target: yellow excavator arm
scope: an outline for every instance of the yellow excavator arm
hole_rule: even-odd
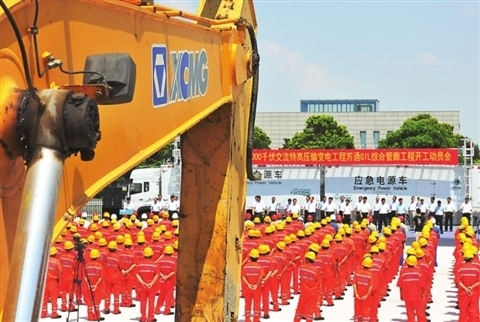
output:
[[[153,1],[118,0],[0,0],[0,116],[0,309],[3,313],[3,321],[38,321],[51,239],[58,235],[72,216],[103,188],[177,137],[182,136],[181,228],[177,278],[176,321],[236,321],[238,314],[242,228],[247,177],[253,180],[250,161],[258,79],[259,59],[255,36],[257,24],[252,0],[203,0],[196,15],[154,4]]]

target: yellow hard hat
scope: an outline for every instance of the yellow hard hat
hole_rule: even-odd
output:
[[[473,246],[472,244],[471,249],[475,256],[478,252],[478,247],[474,245]]]
[[[139,229],[142,229],[143,225],[142,222],[137,222],[136,225]]]
[[[158,241],[159,239],[160,241],[160,233],[158,232],[154,232],[152,235],[152,240]]]
[[[422,237],[420,237],[418,241],[421,247],[426,246],[428,243],[426,239]]]
[[[341,234],[337,233],[335,236],[335,241],[340,242],[344,239],[343,238]]]
[[[377,239],[375,236],[371,235],[368,237],[368,243],[373,244],[371,243],[376,243]]]
[[[285,242],[281,241],[277,243],[276,246],[277,248],[283,251],[286,247],[286,246]]]
[[[430,237],[430,232],[424,230],[423,232],[422,230],[422,234],[421,236],[426,239],[429,239]]]
[[[131,229],[133,226],[132,222],[129,221],[125,223],[125,226],[128,228],[126,229]]]
[[[265,234],[269,234],[272,233],[272,230],[270,226],[267,226],[265,229]]]
[[[124,236],[122,235],[117,235],[116,238],[116,240],[115,240],[117,244],[123,244],[124,240]]]
[[[418,241],[413,241],[411,245],[412,248],[415,249],[419,249],[420,247],[420,245]]]
[[[78,230],[77,226],[73,226],[70,228],[70,232],[73,233],[77,233],[78,231]]]
[[[261,236],[262,235],[260,230],[259,229],[255,229],[254,231],[255,235],[255,237],[260,238]]]
[[[292,241],[297,241],[298,240],[296,234],[293,234],[293,233],[289,235]]]
[[[179,228],[176,228],[174,232],[174,233],[177,237],[179,234]]]
[[[127,233],[125,234],[124,235],[124,239],[131,239],[131,237],[132,239],[131,234]]]
[[[289,236],[285,236],[283,241],[288,245],[289,244],[292,242],[290,237]]]
[[[471,250],[471,245],[466,243],[464,245],[463,243],[462,250],[461,248],[462,252],[465,252],[469,250],[470,248]]]
[[[326,222],[329,223],[331,222],[331,218],[330,217],[326,217]]]
[[[327,220],[326,219],[322,219],[320,222],[321,226],[326,226],[327,224]]]
[[[379,234],[378,231],[374,231],[370,233],[372,234],[371,235],[377,238],[379,238]]]
[[[98,215],[94,215],[92,218],[92,219],[94,222],[98,222],[100,220]]]
[[[50,250],[50,256],[56,255],[58,252],[56,247],[51,247]]]
[[[330,247],[330,241],[328,239],[324,238],[321,243],[321,247],[328,248]]]
[[[359,223],[356,219],[352,224],[352,226],[360,225],[359,224]]]
[[[153,219],[149,219],[151,218],[147,219],[147,224],[148,226],[152,226],[154,223]]]
[[[161,225],[159,226],[162,232],[168,231],[167,230],[166,225]]]
[[[137,235],[137,243],[145,243],[146,241],[145,236],[143,235]]]
[[[287,217],[286,220],[287,223],[291,223],[293,221],[291,217]]]
[[[266,223],[270,223],[271,221],[271,220],[270,216],[265,216],[264,219],[265,224]]]
[[[61,235],[59,236],[55,239],[55,243],[60,243],[64,240],[63,239]]]
[[[124,243],[125,246],[133,246],[133,242],[131,238],[125,238]]]
[[[254,229],[249,229],[247,233],[248,236],[251,237],[255,237],[255,233]]]
[[[179,220],[178,219],[174,219],[172,222],[172,226],[174,227],[178,227],[179,225]]]
[[[367,258],[367,257],[373,260],[373,256],[369,253],[365,253],[367,254],[364,254],[363,259]]]
[[[348,228],[345,228],[345,233],[348,237],[349,236],[352,234],[352,229],[350,227],[346,227]]]
[[[110,218],[110,213],[106,212],[103,213],[103,218]]]
[[[416,249],[412,247],[411,247],[407,249],[406,254],[409,255],[416,255]]]
[[[470,259],[474,258],[474,252],[470,249],[466,251],[465,251],[463,255],[464,258],[466,259]]]
[[[264,255],[270,253],[270,248],[269,246],[265,244],[262,244],[258,246],[259,253]]]
[[[118,223],[114,223],[113,225],[113,229],[114,231],[118,231],[120,229],[120,225]]]
[[[159,216],[158,215],[154,215],[153,217],[153,221],[156,222],[160,221],[159,220]]]
[[[111,249],[117,249],[117,245],[118,246],[116,242],[114,241],[110,241],[108,244],[108,248]]]
[[[305,232],[303,230],[299,230],[297,233],[297,237],[305,237]]]
[[[137,219],[136,215],[132,214],[130,217],[130,221],[135,221]]]
[[[313,261],[316,259],[316,254],[313,252],[310,251],[306,253],[305,258],[309,259]]]
[[[93,243],[95,240],[95,236],[91,234],[91,235],[88,236],[87,239],[90,243]]]
[[[64,244],[64,248],[65,250],[69,250],[74,248],[74,245],[72,241],[66,241]]]
[[[299,218],[299,214],[297,213],[293,213],[292,216],[293,219],[298,219]]]
[[[178,250],[178,240],[175,240],[174,244],[173,245],[174,249],[177,250]]]
[[[277,230],[282,231],[284,230],[284,228],[283,224],[278,224],[276,228]]]
[[[167,245],[164,250],[164,253],[168,255],[170,255],[174,253],[174,250],[172,246],[171,245]]]
[[[309,250],[318,253],[320,249],[320,245],[316,243],[312,243],[309,247]]]
[[[333,236],[330,234],[326,234],[324,237],[324,239],[326,239],[330,241],[334,240],[333,239]]]
[[[114,224],[118,223],[117,219],[113,219],[112,218],[111,223]],[[119,226],[121,223],[120,221],[120,223]]]
[[[164,233],[164,238],[167,239],[171,239],[173,237],[171,232],[169,231],[168,231]]]
[[[420,248],[416,250],[415,253],[416,257],[419,258],[423,258],[425,254],[424,251]]]
[[[366,228],[367,227],[367,223],[363,222],[360,224],[361,229],[362,228]]]
[[[466,237],[465,233],[460,233],[457,235],[457,239],[461,241],[462,243],[466,238]]]
[[[379,248],[376,246],[371,246],[370,251],[370,253],[377,253],[379,252]]]
[[[249,253],[249,257],[251,258],[255,258],[255,259],[259,257],[259,251],[256,249],[252,249]]]
[[[94,233],[95,238],[98,240],[100,240],[103,236],[103,234],[101,232],[97,231]]]
[[[89,255],[89,256],[91,259],[95,259],[100,257],[100,253],[98,249],[91,249]]]
[[[362,266],[367,268],[371,268],[373,265],[373,261],[371,257],[365,257],[362,262]]]
[[[163,211],[162,217],[165,219],[169,218],[169,214],[166,210],[164,213]]]
[[[107,241],[106,239],[102,237],[102,238],[99,239],[98,244],[100,246],[105,246],[107,245]]]
[[[354,226],[354,231],[356,232],[360,232],[361,230],[360,224],[359,226],[358,224]]]
[[[247,229],[251,229],[254,228],[254,223],[251,221],[246,221],[245,224]]]
[[[66,236],[68,234],[68,230],[67,229],[63,229],[61,233],[61,236]]]
[[[70,230],[72,226],[72,224],[73,223],[69,222],[66,227],[69,231]]]
[[[306,237],[307,236],[311,236],[312,235],[312,231],[310,229],[306,229],[304,233]]]
[[[259,217],[255,217],[253,220],[253,223],[256,224],[260,224],[260,222],[261,222]]]
[[[463,242],[463,244],[465,244],[472,245],[473,243],[472,239],[468,237],[467,236]]]
[[[152,248],[150,247],[145,247],[143,251],[143,256],[145,257],[149,257],[153,256],[154,252]],[[167,247],[169,247],[168,245]]]
[[[390,228],[386,227],[384,227],[383,230],[383,234],[387,236],[390,236],[391,234],[392,233]]]
[[[92,223],[89,227],[90,231],[95,232],[98,230],[98,225],[93,223],[93,225]]]
[[[378,245],[378,249],[384,251],[385,251],[387,247],[386,248],[386,243],[384,242],[380,242]]]
[[[82,225],[82,227],[85,223],[85,221],[82,217],[79,221],[79,225]]]
[[[384,236],[380,236],[378,239],[378,242],[380,243],[384,242],[382,243],[386,243],[387,240],[386,239]]]
[[[406,262],[408,266],[416,266],[418,262],[417,257],[413,256],[409,256],[408,258],[407,256]]]

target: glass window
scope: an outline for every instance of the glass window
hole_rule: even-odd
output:
[[[361,148],[365,148],[366,146],[366,142],[367,140],[366,135],[366,131],[360,131],[360,142]]]
[[[133,183],[131,184],[130,185],[130,189],[129,193],[130,195],[140,193],[142,192],[142,184],[140,183]]]
[[[378,131],[374,131],[373,134],[373,140],[374,144],[373,142],[375,148],[378,147],[378,143],[380,139],[380,132]]]
[[[333,112],[337,112],[338,111],[337,106],[337,104],[333,104]]]
[[[150,191],[149,190],[149,182],[144,182],[144,187],[143,191],[146,192]]]

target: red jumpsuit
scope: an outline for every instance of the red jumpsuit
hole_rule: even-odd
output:
[[[302,246],[297,244],[296,242],[292,242],[289,246],[289,249],[293,252],[295,260],[293,262],[293,293],[295,294],[299,294],[299,268],[302,262],[302,258],[305,253]]]
[[[122,276],[122,284],[121,288],[122,298],[121,307],[133,307],[134,305],[132,302],[132,291],[135,286],[137,281],[135,276],[134,267],[136,262],[136,258],[134,253],[131,247],[125,247],[120,254],[121,261],[122,265],[122,269],[126,271],[131,270],[127,274]]]
[[[356,271],[356,269],[361,267],[361,263],[363,259],[363,255],[365,254],[366,246],[366,241],[365,237],[362,233],[358,232],[355,232],[351,237],[355,244],[354,264],[354,268]]]
[[[87,304],[88,316],[88,321],[98,321],[100,316],[99,306],[102,299],[102,287],[103,267],[101,263],[97,260],[91,260],[85,264],[85,271],[86,275],[83,281],[82,290],[83,295]],[[89,282],[92,287],[92,290],[88,284]],[[95,290],[93,288],[96,284]]]
[[[103,259],[104,274],[104,278],[105,312],[109,312],[110,310],[111,295],[113,294],[114,300],[114,305],[113,314],[120,314],[120,294],[122,289],[122,285],[123,275],[121,270],[124,265],[121,260],[119,253],[115,252],[110,252],[107,257]]]
[[[333,306],[332,294],[333,294],[335,283],[335,271],[337,262],[333,254],[330,250],[326,249],[327,250],[323,249],[318,252],[317,258],[321,259],[323,271],[323,279],[322,284],[324,288],[324,298],[328,306]]]
[[[59,316],[58,311],[57,313],[58,307],[59,283],[60,277],[62,273],[62,266],[59,260],[53,256],[50,256],[47,268],[47,274],[44,293],[42,305],[41,318],[47,318],[47,304],[50,299],[52,308],[51,318],[55,318]]]
[[[342,294],[344,291],[346,286],[347,270],[345,264],[346,259],[347,261],[347,247],[341,242],[336,242],[331,245],[330,249],[333,251],[336,260],[338,264],[337,274],[335,279],[334,290],[335,298],[341,298]]]
[[[272,279],[271,293],[273,305],[273,311],[279,311],[279,301],[278,297],[280,286],[281,281],[286,270],[290,263],[290,259],[289,259],[288,255],[281,251],[277,250],[276,252],[272,254],[272,258],[275,260],[278,271],[276,275]]]
[[[140,302],[140,307],[141,315],[140,322],[149,322],[154,320],[154,306],[155,296],[159,286],[155,285],[160,273],[160,269],[154,261],[150,258],[145,258],[137,264],[136,273],[138,282],[138,295]],[[142,285],[141,281],[147,284],[153,283],[148,287]],[[148,314],[147,311],[147,305],[148,307]]]
[[[272,284],[271,280],[270,275],[274,274],[277,269],[277,267],[274,259],[267,255],[260,255],[260,257],[257,261],[263,268],[268,277],[264,283],[262,289],[262,309],[265,316],[269,316],[269,312],[270,310],[269,305],[269,300],[271,289]]]
[[[406,308],[407,322],[426,322],[426,301],[424,296],[427,286],[427,279],[423,271],[417,267],[404,267],[401,271],[397,284],[400,289],[401,298],[405,303]]]
[[[378,321],[378,307],[382,298],[383,294],[382,293],[382,289],[388,288],[388,282],[385,275],[385,264],[384,257],[376,253],[373,257],[373,266],[368,270],[375,274],[375,280],[372,286],[371,298],[370,319],[372,321]]]
[[[373,289],[375,281],[375,274],[368,269],[364,268],[359,268],[361,269],[356,270],[352,282],[357,294],[356,295],[354,291],[354,322],[368,321],[370,318],[370,311],[372,303],[372,294],[371,290]]]
[[[157,284],[157,290],[159,290],[159,294],[155,308],[155,313],[160,315],[160,310],[163,305],[165,305],[164,315],[172,315],[171,308],[174,304],[174,291],[176,280],[177,260],[178,259],[170,255],[164,255],[157,263],[159,270],[160,281]],[[164,281],[161,280],[165,277]]]
[[[260,322],[261,310],[261,304],[260,306],[262,292],[261,282],[266,276],[265,272],[260,264],[256,262],[247,262],[242,268],[242,280],[244,287],[243,291],[245,298],[245,322]],[[247,283],[255,287],[254,289],[248,288]],[[252,310],[252,303],[253,305],[253,321],[252,318],[251,312]]]
[[[303,316],[306,318],[306,322],[312,322],[316,304],[318,296],[318,285],[322,283],[321,271],[317,268],[311,263],[306,263],[301,265],[299,269],[300,287],[300,295],[294,318],[294,322],[300,322]]]
[[[314,313],[314,317],[317,318],[321,317],[321,311],[320,307],[321,307],[323,302],[324,294],[323,278],[322,278],[317,286],[316,302],[315,304]],[[320,272],[322,277],[324,273],[323,270],[322,262],[318,256],[317,257],[313,263],[313,264]]]
[[[73,282],[74,278],[74,272],[76,261],[76,257],[70,249],[63,254],[58,257],[63,269],[62,275],[60,279],[60,289],[62,301],[61,311],[65,311],[74,309],[73,300],[73,294],[76,293],[76,286]],[[69,296],[69,302],[67,302],[67,293]]]
[[[288,305],[288,300],[290,299],[291,295],[291,290],[290,286],[292,277],[293,267],[294,254],[293,253],[290,249],[286,248],[283,252],[287,257],[289,262],[283,274],[282,275],[280,283],[281,289],[281,304],[284,305]]]
[[[458,322],[475,322],[479,321],[479,296],[480,294],[478,284],[472,291],[471,295],[468,295],[466,291],[462,287],[458,286],[458,304],[460,310]],[[467,288],[475,284],[480,283],[480,269],[477,263],[465,262],[459,265],[455,278],[455,283],[458,285],[461,283]]]

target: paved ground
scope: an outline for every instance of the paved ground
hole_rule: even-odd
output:
[[[455,308],[456,294],[456,290],[453,285],[452,278],[449,272],[453,262],[452,251],[453,253],[453,246],[452,233],[441,234],[442,242],[438,252],[438,266],[435,275],[435,279],[432,291],[434,301],[429,312],[431,314],[430,318],[432,322],[454,322],[458,321],[458,312]],[[379,310],[379,319],[381,322],[388,321],[401,322],[406,321],[405,309],[402,301],[400,300],[398,288],[394,284],[391,285],[392,291],[386,302],[382,302],[382,306]],[[350,287],[347,292],[344,300],[335,301],[335,307],[323,307],[325,321],[348,322],[352,320],[353,314],[353,293]],[[296,306],[298,299],[297,295],[290,305],[283,308],[282,312],[273,312],[269,321],[278,322],[289,322],[293,321]],[[122,315],[106,315],[105,321],[136,321],[139,317],[138,301],[136,308],[122,308]],[[160,315],[156,317],[158,322],[174,322],[174,316],[164,316]],[[86,321],[86,306],[80,306],[79,321]],[[244,322],[244,318],[243,301],[241,301],[241,311],[240,322]],[[71,313],[69,321],[77,321],[76,313]],[[66,321],[66,314],[62,312],[62,318],[58,321]],[[49,319],[43,319],[40,321],[52,321]]]

